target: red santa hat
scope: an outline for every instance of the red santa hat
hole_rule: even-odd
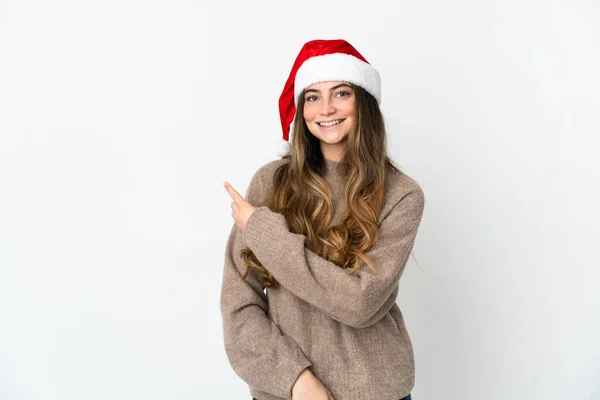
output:
[[[345,81],[361,87],[371,94],[380,105],[381,101],[381,82],[379,74],[370,64],[351,44],[344,40],[339,39],[335,40],[313,40],[305,43],[295,61],[288,79],[285,85],[279,100],[279,107],[282,130],[283,130],[282,143],[278,155],[282,157],[288,153],[293,131],[293,123],[300,94],[309,86],[315,83],[326,81]]]

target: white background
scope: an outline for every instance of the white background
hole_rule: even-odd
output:
[[[600,399],[599,186],[600,112],[600,4],[595,1],[342,1],[262,2],[136,1],[5,1],[0,2],[0,394],[2,400],[160,399],[250,399],[247,386],[230,367],[224,351],[219,301],[225,243],[233,223],[229,198],[221,183],[227,179],[242,194],[257,168],[274,159],[281,134],[277,102],[298,51],[307,40],[344,38],[354,45],[382,75],[382,107],[387,123],[391,157],[425,189],[426,206],[419,234],[398,297],[415,349],[417,374],[414,400]]]

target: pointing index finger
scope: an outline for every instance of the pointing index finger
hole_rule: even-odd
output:
[[[225,181],[224,184],[225,188],[232,198],[232,199],[236,201],[241,200],[245,200],[229,183]]]

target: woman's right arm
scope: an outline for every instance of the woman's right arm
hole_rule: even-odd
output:
[[[242,232],[234,222],[226,247],[220,304],[226,353],[234,372],[247,383],[259,390],[270,393],[283,398],[297,400],[334,400],[329,391],[308,368],[311,364],[297,344],[290,338],[283,335],[278,326],[268,318],[268,299],[263,291],[264,287],[253,272],[243,281],[242,276],[246,269],[246,264],[240,254],[243,247]],[[260,169],[253,177],[248,187],[245,198],[252,204],[261,205],[266,202],[266,190],[262,176],[266,169]]]
[[[268,300],[263,290],[263,285],[259,282],[255,273],[249,274],[246,280],[241,279],[247,265],[240,254],[243,246],[241,231],[234,223],[226,247],[220,303],[226,354],[235,373],[247,383],[257,389],[287,399],[291,398],[292,389],[298,378],[311,363],[293,340],[282,333],[278,326],[267,317]]]

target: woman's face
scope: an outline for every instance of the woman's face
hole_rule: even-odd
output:
[[[304,95],[304,101],[303,116],[310,132],[321,141],[321,149],[327,158],[337,158],[336,156],[327,157],[326,153],[337,154],[346,146],[348,136],[354,124],[355,106],[355,92],[349,84],[341,81],[327,81],[313,84],[306,89]]]

